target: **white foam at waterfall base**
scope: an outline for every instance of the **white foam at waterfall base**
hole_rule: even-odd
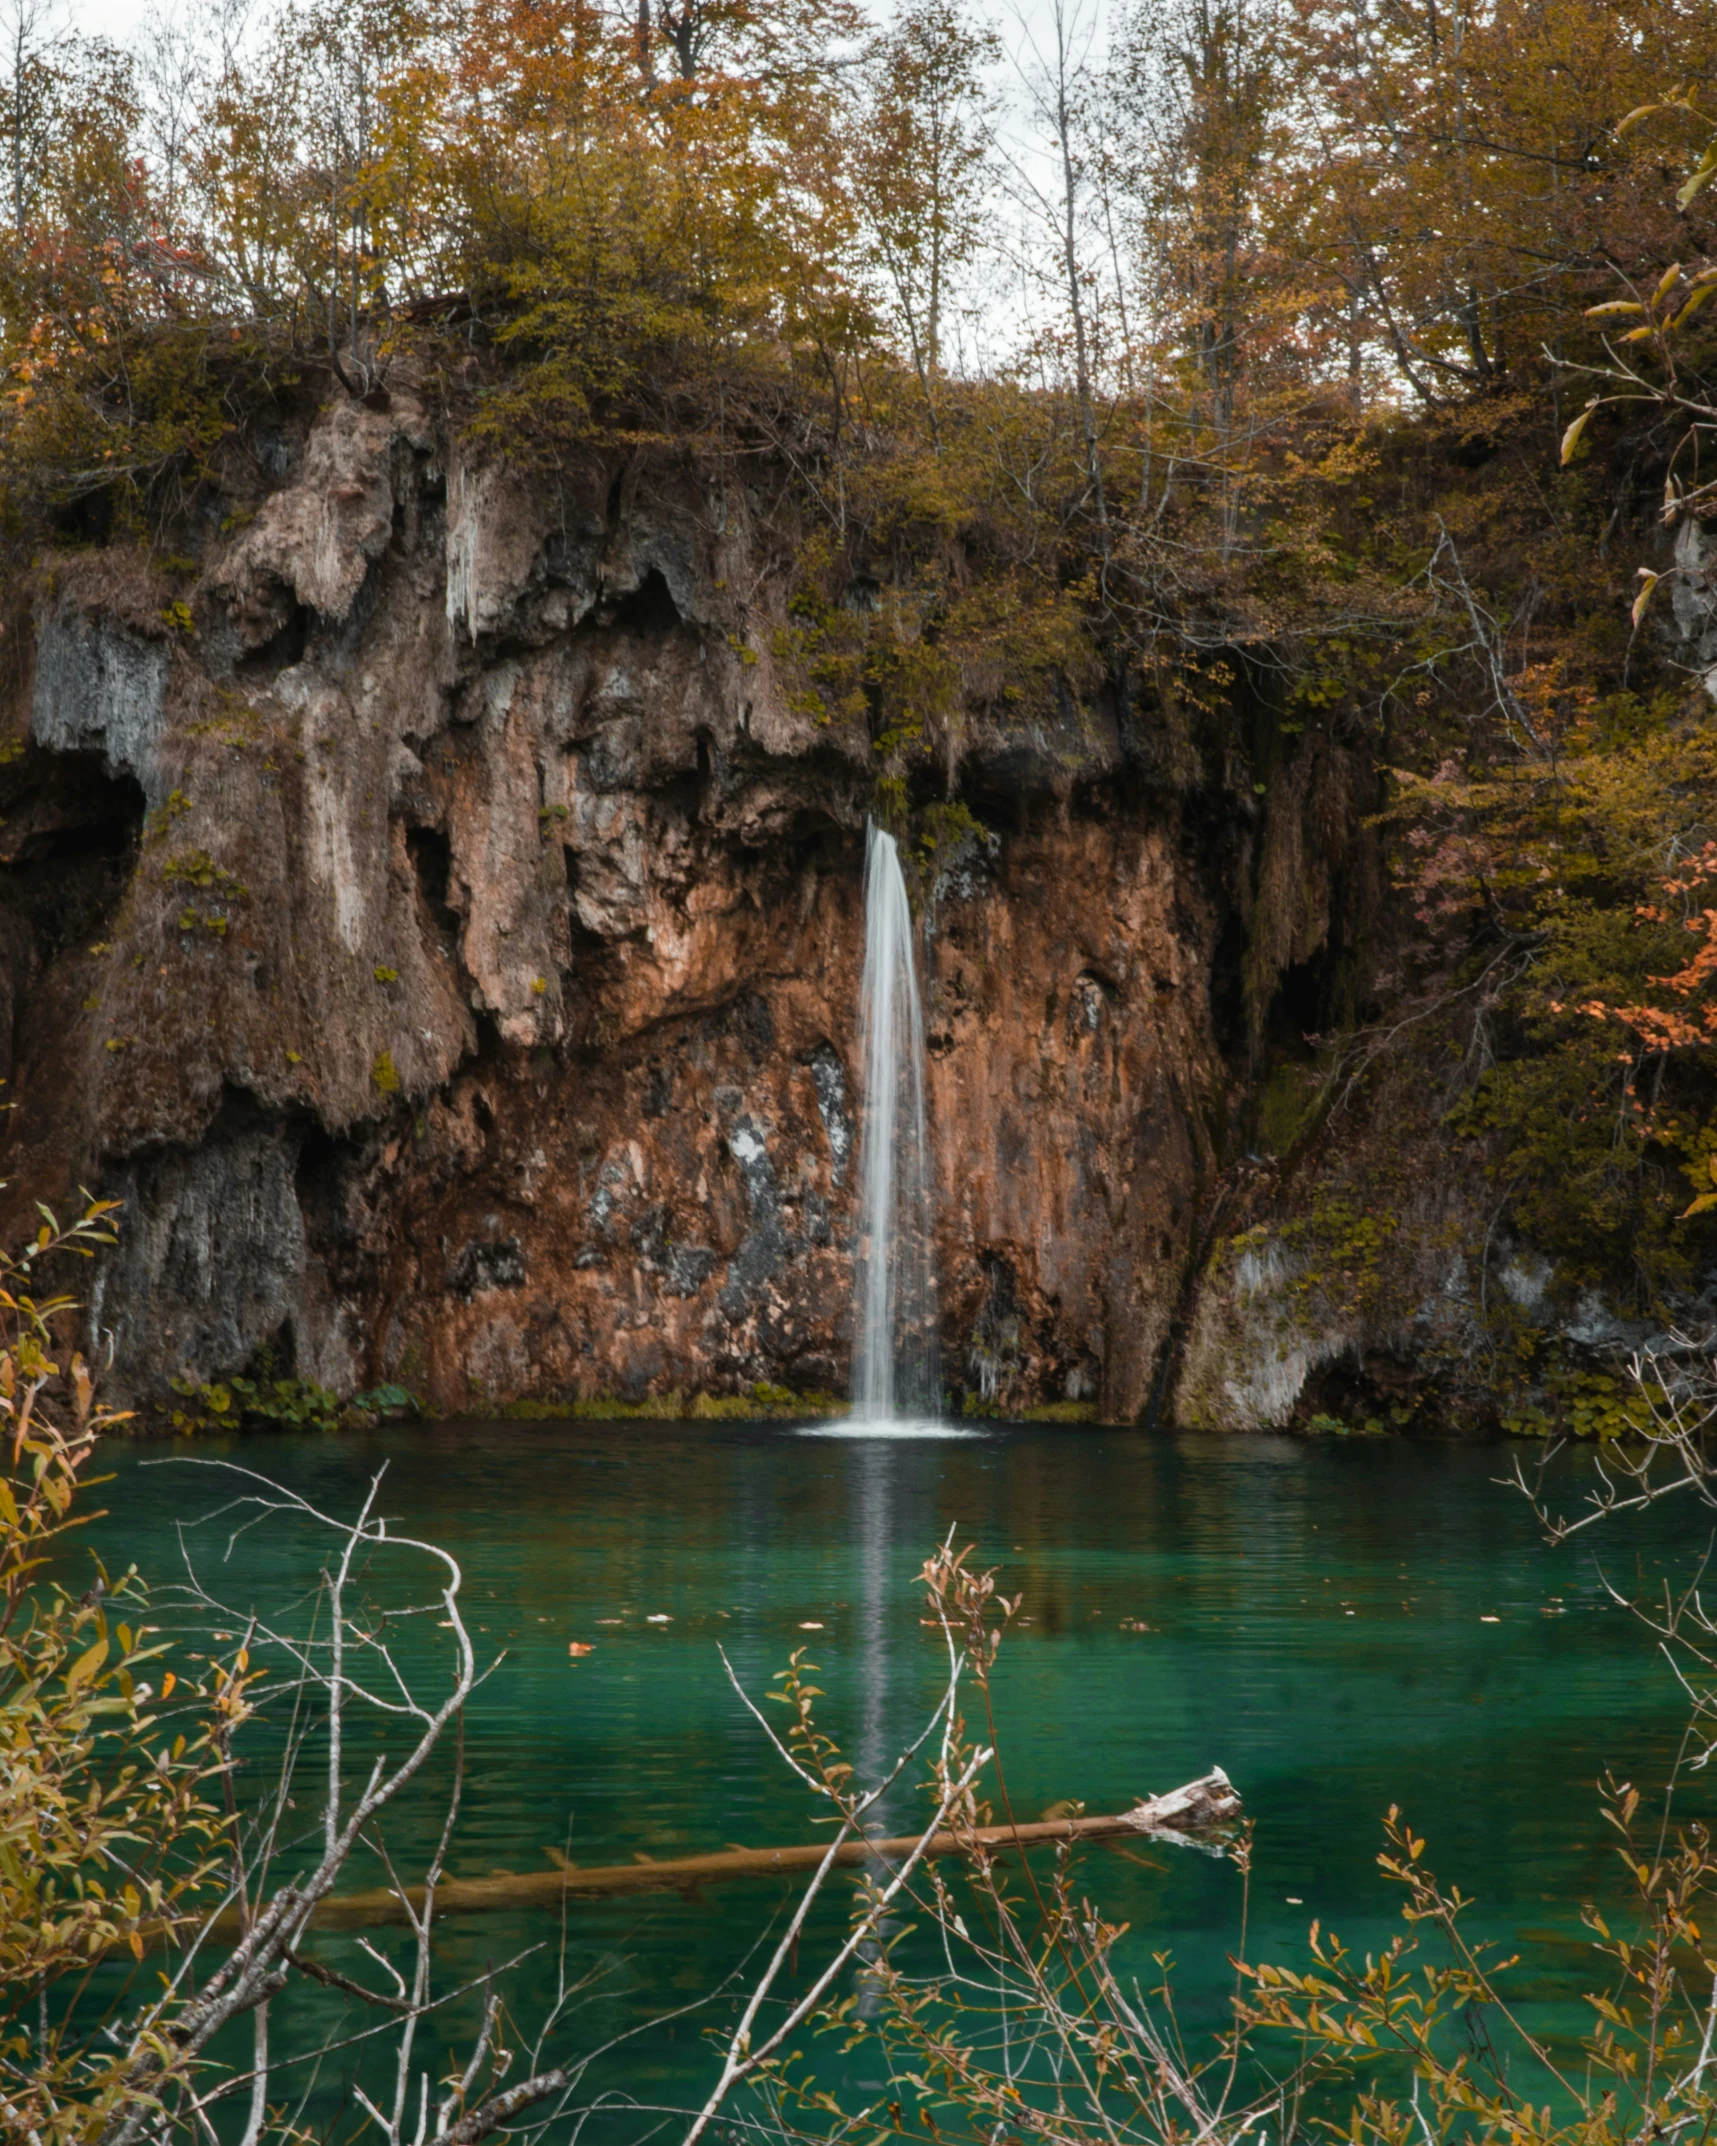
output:
[[[895,840],[872,824],[867,827],[865,952],[860,1007],[862,1078],[858,1234],[855,1257],[853,1417],[830,1435],[919,1437],[949,1434],[935,1415],[940,1396],[935,1343],[935,1295],[930,1263],[932,1206],[925,1100],[924,1032],[913,951],[913,923]]]
[[[800,1435],[813,1438],[855,1441],[925,1440],[968,1440],[991,1435],[987,1430],[935,1418],[895,1418],[880,1420],[852,1418],[825,1422],[802,1428]]]

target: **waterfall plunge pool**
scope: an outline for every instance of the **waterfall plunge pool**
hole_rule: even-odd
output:
[[[1657,1513],[1652,1529],[1546,1548],[1520,1498],[1499,1487],[1503,1449],[995,1427],[955,1440],[807,1437],[787,1427],[461,1423],[334,1439],[287,1437],[109,1448],[96,1546],[162,1585],[179,1569],[179,1525],[229,1499],[233,1479],[189,1462],[228,1459],[289,1485],[328,1511],[351,1513],[385,1459],[380,1510],[459,1555],[476,1639],[508,1659],[472,1701],[455,1875],[544,1868],[553,1849],[587,1865],[816,1839],[815,1815],[726,1684],[718,1645],[754,1694],[800,1645],[820,1664],[827,1719],[863,1772],[896,1755],[938,1686],[936,1636],[920,1627],[916,1567],[951,1525],[1024,1597],[1024,1624],[1005,1642],[995,1688],[1013,1808],[1023,1818],[1067,1797],[1105,1811],[1223,1765],[1257,1823],[1248,1956],[1299,1965],[1314,1916],[1363,1952],[1392,1934],[1397,1902],[1374,1866],[1383,1811],[1397,1801],[1429,1841],[1428,1860],[1475,1897],[1474,1926],[1529,1955],[1522,2007],[1539,2026],[1573,2036],[1589,2024],[1579,1993],[1595,1981],[1577,1910],[1624,1897],[1593,1786],[1605,1767],[1655,1786],[1672,1763],[1684,1718],[1669,1671],[1605,1591],[1597,1569],[1683,1572],[1706,1538],[1696,1513]],[[571,1903],[564,1932],[568,1973],[593,1977],[563,2039],[585,2048],[637,2027],[590,2081],[645,2103],[681,2106],[714,2075],[706,2031],[730,2015],[719,2006],[655,2028],[645,2023],[714,1989],[780,1915],[784,1887],[749,1879],[706,1895]],[[1183,2021],[1202,2028],[1221,2019],[1239,1935],[1241,1882],[1231,1863],[1155,1846],[1085,1852],[1083,1889],[1131,1928],[1126,1958],[1151,1983],[1154,1953],[1171,1952]],[[229,1522],[189,1528],[183,1538],[235,1612],[303,1594],[322,1548],[270,1524],[230,1538]],[[550,1940],[515,1982],[522,2025],[555,1984],[557,1916],[449,1918],[437,1950],[446,1977]],[[389,1823],[389,1847],[419,1859],[439,1818],[443,1778]],[[815,1934],[839,1932],[851,1890],[840,1883]],[[330,2073],[314,2097],[332,2111],[347,2088]],[[1679,1815],[1710,1815],[1697,1775]],[[902,1794],[888,1830],[912,1825],[916,1804]],[[841,2077],[832,2040],[817,2059]],[[351,1940],[318,1939],[332,1961]],[[450,2045],[473,2021],[449,2016]],[[435,1641],[426,1618],[407,1646]]]

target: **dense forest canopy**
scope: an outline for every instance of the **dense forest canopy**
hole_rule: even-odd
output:
[[[383,0],[168,18],[136,53],[50,28],[35,0],[12,0],[4,52],[5,352],[14,425],[33,419],[74,486],[197,448],[209,335],[324,353],[354,389],[425,322],[459,320],[532,361],[538,391],[562,418],[609,422],[631,394],[775,362],[805,367],[835,397],[863,404],[866,366],[909,364],[934,429],[939,381],[980,377],[1074,396],[1094,516],[1142,457],[1140,414],[1175,425],[1203,472],[1283,398],[1336,389],[1361,406],[1430,405],[1544,380],[1545,361],[1590,355],[1584,309],[1703,251],[1703,204],[1677,192],[1710,129],[1699,110],[1717,46],[1708,10],[1661,0],[1331,5],[1322,0],[1150,0],[1102,25],[1057,1],[1005,51],[995,29],[955,0],[920,0],[878,30],[856,6],[777,0],[642,0],[636,11],[562,0],[480,7]]]
[[[1245,1103],[1219,1140],[1290,1166],[1357,1093],[1477,1145],[1497,1183],[1492,1247],[1527,1242],[1577,1286],[1671,1314],[1702,1286],[1717,1150],[1712,1044],[1710,622],[1701,516],[1709,508],[1717,14],[1671,0],[1150,0],[1101,22],[1060,0],[1003,30],[957,0],[916,0],[883,24],[839,0],[652,0],[610,11],[576,0],[351,0],[168,21],[137,53],[47,28],[29,0],[11,0],[0,89],[0,479],[6,539],[19,566],[69,546],[135,544],[193,600],[198,561],[268,485],[255,413],[293,395],[384,400],[400,367],[476,452],[553,471],[603,442],[784,471],[798,503],[785,542],[796,592],[773,649],[817,720],[869,729],[878,803],[924,856],[1008,800],[960,794],[958,738],[968,710],[1108,712],[1145,796],[1171,799],[1231,879],[1241,935],[1215,982]],[[1377,1176],[1323,1202],[1337,1292],[1380,1288],[1380,1247],[1341,1219],[1384,1200]],[[1544,1393],[1535,1325],[1501,1296],[1482,1386]]]

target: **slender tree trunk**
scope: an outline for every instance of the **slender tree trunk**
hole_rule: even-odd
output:
[[[1055,15],[1056,49],[1056,126],[1061,152],[1062,182],[1062,252],[1075,354],[1075,382],[1089,492],[1102,534],[1105,561],[1109,555],[1108,517],[1098,449],[1086,318],[1078,268],[1077,241],[1078,177],[1072,142],[1073,115],[1068,72],[1067,27],[1063,0],[1057,0]]]
[[[24,234],[24,104],[26,24],[21,6],[14,24],[12,138],[13,217],[15,237],[21,242]]]

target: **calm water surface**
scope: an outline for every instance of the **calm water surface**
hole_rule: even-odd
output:
[[[1298,1960],[1314,1916],[1362,1948],[1387,1939],[1396,1903],[1375,1867],[1382,1812],[1398,1801],[1429,1840],[1432,1867],[1460,1878],[1486,1934],[1537,1943],[1523,1998],[1542,2026],[1572,2033],[1583,2023],[1579,1904],[1621,1893],[1593,1789],[1604,1768],[1656,1783],[1672,1763],[1683,1720],[1670,1674],[1603,1592],[1594,1553],[1621,1579],[1679,1568],[1705,1535],[1693,1512],[1583,1546],[1546,1549],[1522,1501],[1499,1487],[1504,1450],[1003,1428],[955,1441],[889,1442],[745,1426],[456,1424],[366,1438],[253,1440],[195,1451],[265,1471],[331,1511],[350,1513],[385,1460],[380,1509],[459,1555],[478,1641],[507,1657],[473,1702],[456,1874],[545,1868],[552,1847],[587,1865],[816,1838],[814,1815],[726,1684],[717,1646],[756,1693],[798,1644],[813,1645],[834,1726],[865,1773],[896,1753],[938,1688],[935,1637],[920,1626],[916,1568],[950,1525],[1024,1597],[1027,1622],[1005,1646],[996,1684],[1009,1787],[1022,1817],[1066,1797],[1108,1811],[1222,1764],[1258,1823],[1248,1954]],[[782,1891],[750,1880],[702,1897],[571,1905],[565,1932],[567,1972],[595,1978],[561,2046],[600,2042],[717,1987],[780,1913]],[[1230,1864],[1187,1852],[1092,1850],[1086,1888],[1136,1933],[1127,1941],[1141,1976],[1170,1951],[1185,2017],[1219,2018],[1239,1937],[1240,1880]],[[178,1568],[181,1523],[221,1504],[231,1485],[175,1447],[141,1446],[115,1454],[100,1547],[164,1581]],[[182,1538],[234,1610],[278,1606],[314,1579],[316,1550],[301,1532],[208,1523]],[[606,2061],[596,2082],[649,2103],[683,2104],[712,2077],[710,2015],[644,2031]],[[555,1984],[556,1917],[449,1919],[438,1956],[450,1977],[549,1939],[522,1982],[521,2021]],[[428,1794],[390,1823],[392,1842],[409,1854],[439,1808]],[[345,2092],[330,2071],[317,2098],[325,2114]],[[915,1804],[902,1792],[891,1831],[911,1826]]]

